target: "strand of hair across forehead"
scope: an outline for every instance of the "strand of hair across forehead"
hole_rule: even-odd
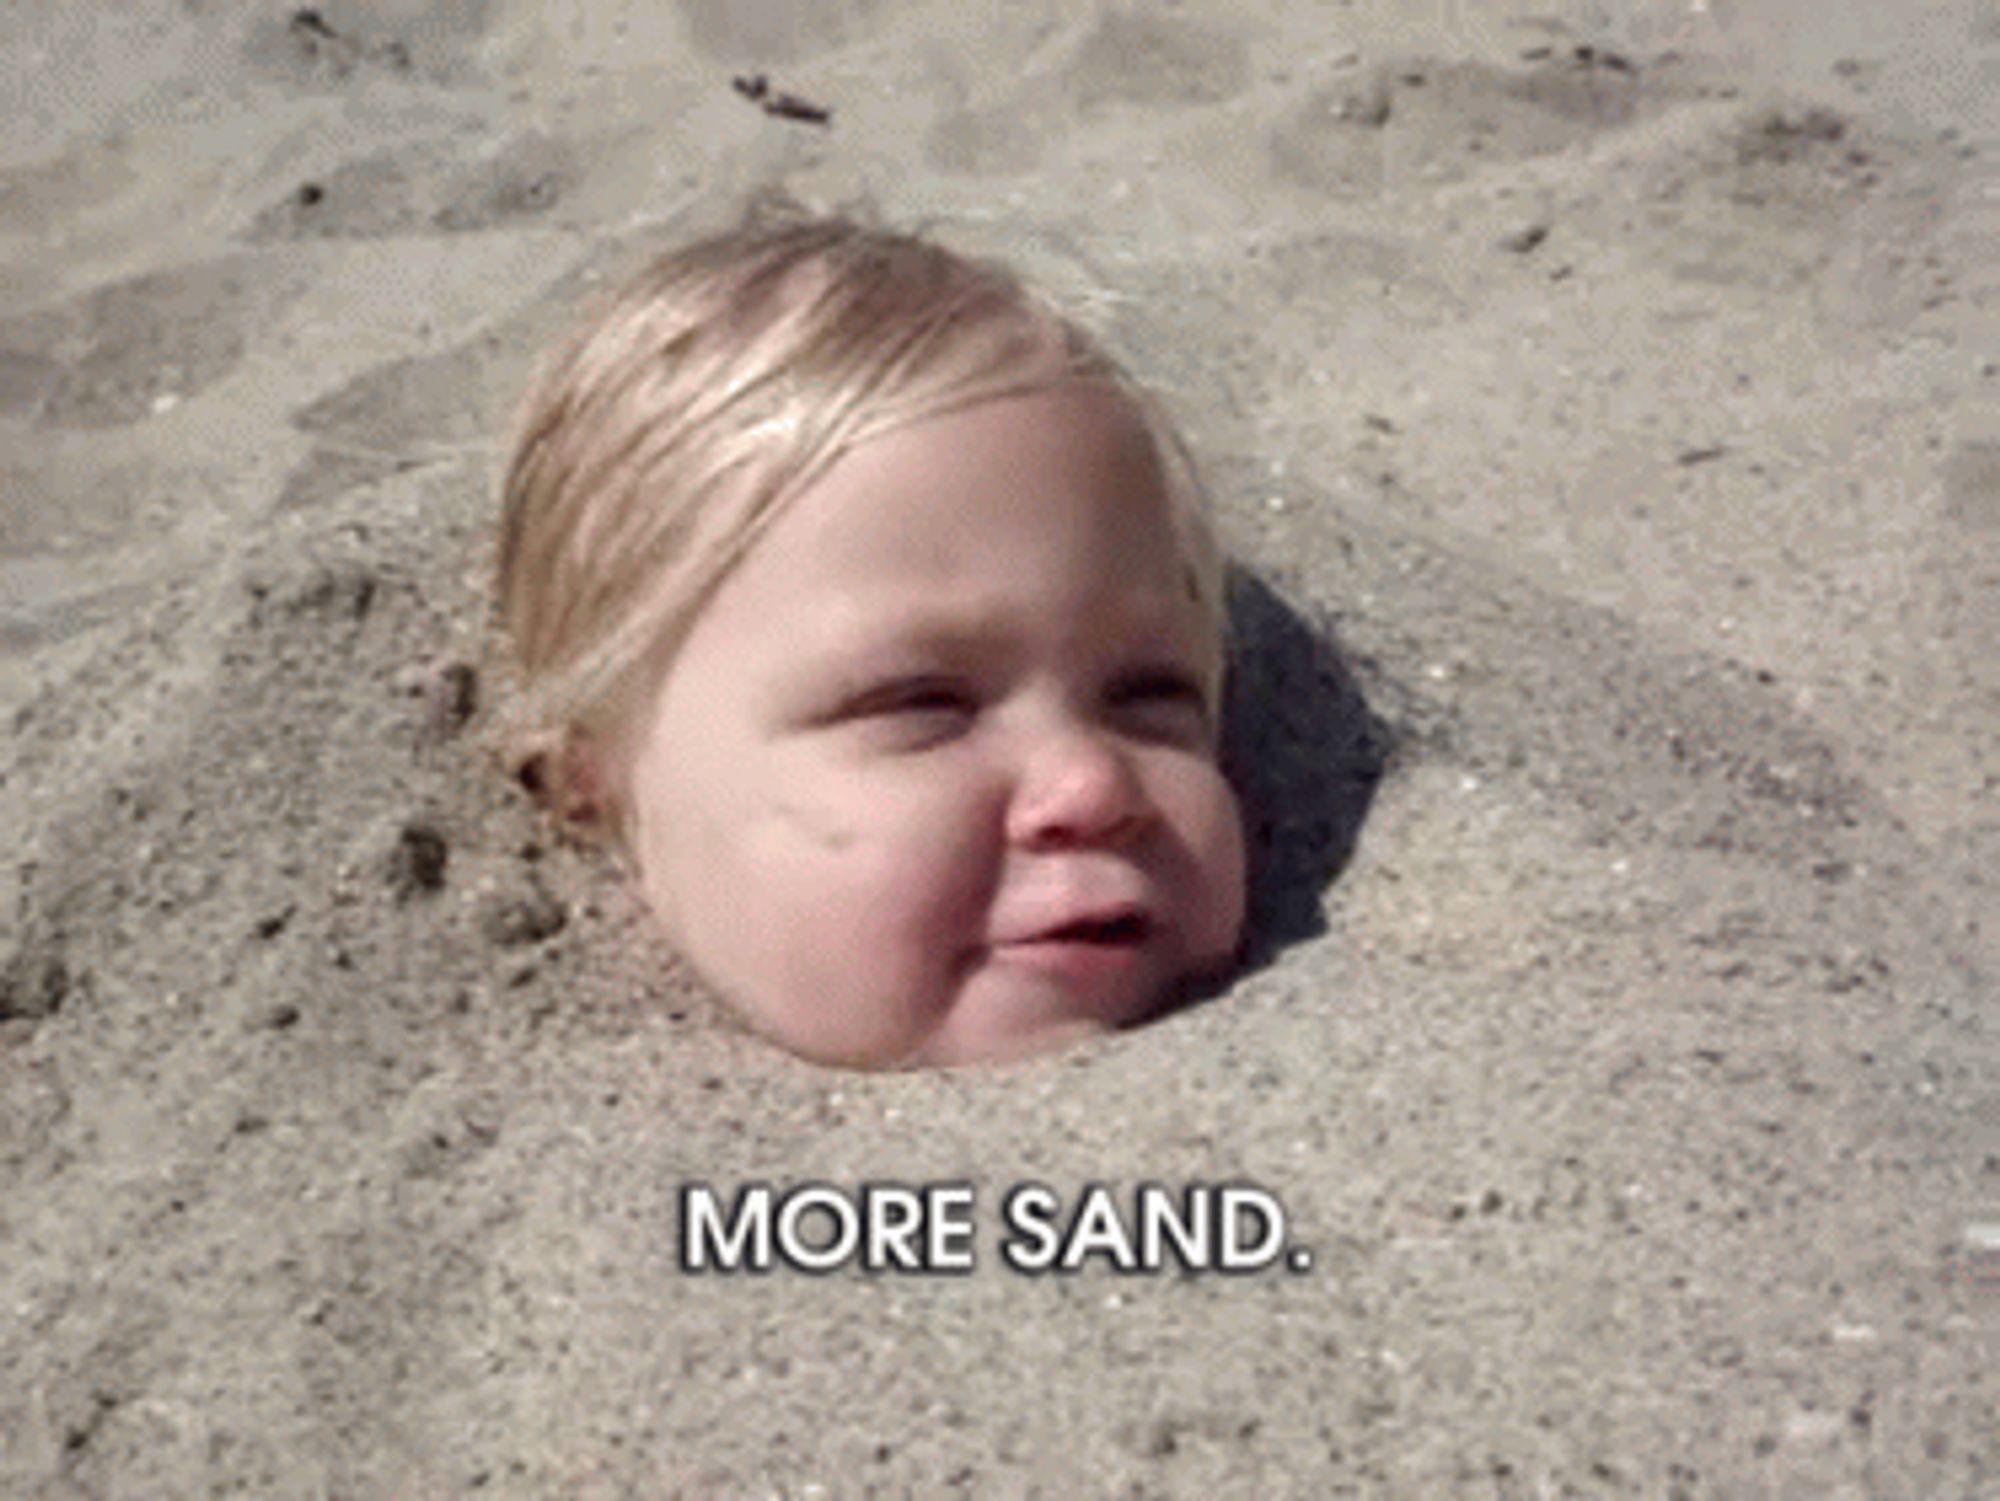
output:
[[[719,426],[732,432],[705,482],[715,485],[764,461],[754,500],[727,531],[703,536],[708,512],[697,506],[678,513],[641,506],[604,506],[601,512],[626,519],[601,535],[576,535],[576,558],[615,558],[624,577],[658,579],[667,568],[699,582],[697,590],[654,588],[652,602],[624,614],[621,624],[559,671],[566,703],[545,705],[548,714],[574,709],[611,692],[617,679],[678,641],[709,598],[795,497],[855,442],[962,404],[1048,383],[1049,375],[1039,370],[1006,380],[1003,372],[1024,364],[1020,336],[1000,338],[983,360],[969,361],[943,381],[916,383],[921,391],[907,402],[882,404],[881,394],[910,386],[909,374],[930,359],[977,303],[1002,295],[989,284],[962,288],[885,350],[879,339],[821,353],[831,368],[820,381],[804,382],[777,371],[700,383],[703,399],[675,413],[672,423],[641,428],[627,443],[589,467],[605,476],[624,472],[627,484],[643,490],[661,466],[672,463],[690,436]],[[820,300],[841,290],[832,286],[818,298],[793,302],[781,323],[806,330],[821,320]],[[1052,324],[1008,316],[990,320],[997,334],[1010,325],[1035,328],[1037,347],[1047,348]],[[589,495],[596,473],[572,476],[573,506]],[[830,387],[840,399],[816,404],[804,395],[807,386]],[[784,328],[766,328],[763,335],[784,340]],[[858,366],[865,379],[843,378]]]

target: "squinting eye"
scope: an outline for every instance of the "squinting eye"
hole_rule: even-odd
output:
[[[1212,716],[1206,692],[1195,675],[1177,667],[1141,668],[1114,680],[1107,694],[1109,706],[1121,721],[1145,737],[1180,742],[1205,740],[1210,733]]]
[[[969,693],[954,685],[936,680],[919,679],[884,684],[863,694],[851,711],[862,716],[916,712],[934,712],[967,709],[971,703]]]
[[[921,749],[951,739],[970,726],[978,711],[978,703],[970,689],[955,680],[926,677],[892,680],[863,691],[845,706],[839,718],[863,726],[869,734],[884,737],[897,748]]]

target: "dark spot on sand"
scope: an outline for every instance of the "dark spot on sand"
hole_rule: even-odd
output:
[[[490,0],[430,0],[421,6],[372,0],[331,0],[327,5],[267,13],[252,26],[245,44],[245,56],[258,71],[306,87],[338,86],[368,72],[406,79],[418,73],[446,77],[466,71],[472,47],[487,29]]]
[[[476,713],[478,704],[478,675],[475,667],[464,661],[450,661],[430,675],[424,687],[426,732],[434,739],[450,739],[460,733]]]
[[[52,940],[26,942],[0,971],[0,1021],[19,1019],[41,1020],[58,1012],[72,989],[72,977],[60,949]]]
[[[409,823],[401,829],[388,861],[387,881],[399,901],[411,899],[419,894],[436,892],[444,887],[449,856],[447,841],[436,829],[421,823]]]
[[[1633,66],[1629,60],[1620,54],[1586,44],[1577,46],[1573,54],[1576,62],[1585,67],[1597,67],[1620,73],[1630,73],[1634,71]]]
[[[295,904],[287,904],[285,907],[258,920],[253,929],[253,933],[258,939],[267,941],[279,935],[289,924],[296,910]]]
[[[1742,164],[1790,164],[1843,139],[1848,131],[1848,122],[1836,112],[1819,106],[1802,110],[1776,109],[1757,116],[1737,139],[1737,156]]]
[[[296,617],[307,616],[358,621],[367,616],[375,601],[378,584],[373,573],[361,566],[337,568],[319,568],[278,596],[277,603],[285,614]]]
[[[243,234],[253,244],[282,239],[335,238],[363,238],[419,231],[423,215],[417,200],[423,187],[438,171],[436,148],[421,144],[380,152],[344,164],[305,184],[258,213]]]
[[[73,1455],[87,1447],[108,1414],[118,1406],[120,1400],[116,1394],[102,1389],[92,1393],[90,1410],[81,1421],[69,1426],[64,1433],[63,1448]]]
[[[774,118],[821,125],[830,124],[832,109],[813,102],[798,94],[787,91],[774,91],[768,76],[762,72],[747,76],[739,75],[732,78],[731,87],[739,96],[761,108],[764,113]]]
[[[565,907],[537,883],[530,881],[525,890],[499,897],[488,906],[481,920],[482,933],[489,942],[498,947],[520,947],[542,942],[562,931],[568,920]]]
[[[368,57],[368,51],[357,37],[337,32],[318,9],[302,8],[292,12],[286,23],[286,33],[297,58],[308,68],[323,69],[336,79],[345,79]],[[400,60],[406,68],[408,59],[405,54]]]
[[[766,114],[781,119],[824,126],[830,124],[832,110],[790,93],[780,93],[771,97],[763,106]]]

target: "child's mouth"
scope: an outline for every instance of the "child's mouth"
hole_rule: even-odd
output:
[[[1131,946],[1143,942],[1152,926],[1145,914],[1135,911],[1104,917],[1082,919],[1063,925],[1031,941],[1042,943],[1080,943],[1113,946]]]
[[[1106,986],[1121,988],[1131,983],[1145,963],[1157,925],[1151,917],[1137,909],[1073,920],[996,946],[995,953],[1010,965],[1044,975],[1067,987],[1079,987],[1094,992]]]

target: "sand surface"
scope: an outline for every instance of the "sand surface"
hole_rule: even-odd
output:
[[[2000,1049],[1994,1016],[2000,825],[2000,13],[1989,0],[1663,0],[963,6],[945,0],[205,3],[21,1],[0,23],[0,1093],[0,1495],[27,1497],[1996,1497],[2000,1474]],[[812,1069],[744,1036],[650,944],[606,869],[549,842],[479,761],[468,729],[498,425],[533,352],[591,284],[773,185],[1009,257],[1092,317],[1185,416],[1246,579],[1242,751],[1264,855],[1259,964],[1217,1002],[1065,1058],[958,1076],[864,1077]],[[693,1276],[676,1261],[683,1183],[973,1183],[981,1263],[971,1276]],[[1057,1188],[1247,1181],[1277,1194],[1311,1269],[1236,1276],[1015,1275],[995,1253],[1002,1194],[1027,1179]],[[730,86],[750,72],[832,111],[825,124],[767,116]]]

